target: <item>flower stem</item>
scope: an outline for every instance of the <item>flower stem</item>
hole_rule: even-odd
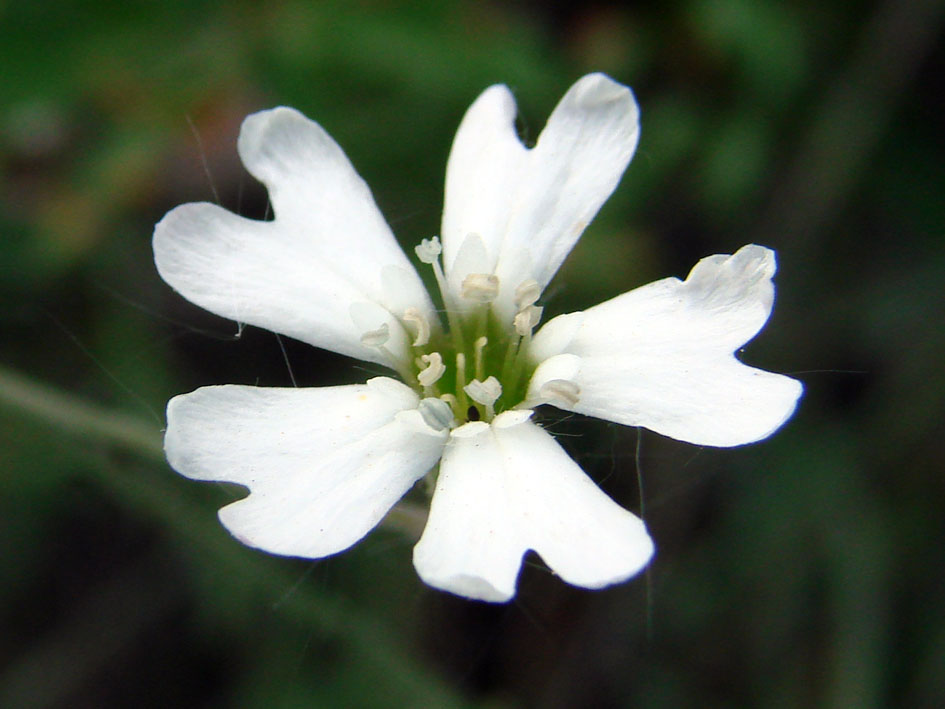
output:
[[[59,391],[0,366],[0,403],[12,407],[70,433],[92,436],[100,440],[117,445],[155,460],[164,461],[164,456],[161,432],[157,426],[143,423],[130,417]]]

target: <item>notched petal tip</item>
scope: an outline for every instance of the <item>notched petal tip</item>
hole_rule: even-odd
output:
[[[759,283],[765,281],[772,281],[777,269],[777,262],[775,250],[755,244],[750,244],[738,249],[729,259],[727,264],[733,273],[733,277],[737,277],[748,283]]]
[[[163,445],[165,456],[171,468],[184,477],[196,480],[212,479],[213,477],[201,462],[199,452],[195,451],[192,439],[193,421],[201,417],[201,410],[206,406],[206,402],[213,399],[215,390],[223,390],[225,386],[202,387],[194,391],[172,397],[166,407],[166,427],[164,432]]]
[[[641,573],[653,559],[656,549],[655,544],[644,523],[639,518],[633,517],[632,531],[628,532],[627,538],[632,537],[632,543],[625,548],[622,568],[618,567],[610,576],[604,573],[598,573],[596,577],[592,576],[575,583],[577,586],[596,590],[624,583]]]
[[[566,409],[628,425],[645,427],[664,435],[699,445],[733,447],[755,442],[770,436],[792,416],[803,389],[799,382],[788,377],[751,367],[740,362],[735,354],[761,330],[771,314],[775,292],[773,277],[777,268],[776,252],[762,245],[750,244],[731,254],[719,254],[699,260],[685,281],[671,277],[643,286],[579,313],[555,317],[536,334],[529,352],[538,363],[528,397],[539,398],[542,381],[555,376],[553,365],[562,354],[578,355],[581,366],[572,378],[581,390],[574,404],[564,401],[555,404]]]
[[[242,160],[247,167],[256,163],[256,157],[267,145],[276,131],[283,131],[289,134],[295,134],[302,136],[306,130],[314,126],[321,130],[319,125],[292,107],[280,106],[274,108],[262,110],[248,115],[243,120],[237,142],[237,150]]]
[[[770,248],[756,244],[749,244],[740,248],[732,255],[732,259],[736,261],[750,262],[758,264],[763,270],[768,271],[773,275],[776,270],[776,252]]]
[[[787,423],[794,414],[804,393],[803,383],[798,380],[784,375],[770,373],[760,370],[753,370],[766,380],[766,387],[772,391],[771,400],[766,409],[757,412],[756,419],[761,425],[753,428],[745,425],[742,431],[735,431],[731,433],[735,442],[722,447],[734,447],[759,442],[771,436]]]
[[[181,261],[188,255],[182,251],[188,248],[188,244],[201,232],[212,231],[220,227],[222,220],[240,219],[217,205],[207,202],[195,202],[180,205],[168,211],[162,219],[156,223],[153,231],[152,242],[156,266],[159,273],[165,281],[174,286],[169,278],[173,278],[181,266]]]
[[[449,159],[442,230],[445,269],[449,271],[466,236],[472,232],[481,234],[492,268],[475,272],[496,273],[502,286],[492,309],[505,321],[515,316],[514,289],[525,280],[534,279],[541,288],[546,285],[616,185],[635,151],[639,136],[639,111],[631,90],[602,74],[590,74],[574,84],[556,106],[532,148],[526,149],[515,130],[516,103],[506,87],[493,86],[481,95],[467,113],[457,133]]]
[[[616,81],[606,74],[598,71],[584,76],[575,83],[571,89],[582,103],[592,104],[619,101],[628,101],[628,106],[638,115],[638,107],[632,89]]]
[[[497,83],[489,86],[481,92],[479,98],[488,97],[494,101],[500,101],[504,102],[511,101],[514,109],[514,96],[509,86],[504,83]]]
[[[711,284],[715,288],[729,284],[729,289],[736,289],[740,292],[746,292],[760,282],[772,280],[777,270],[776,254],[772,249],[754,244],[749,244],[739,249],[732,255],[719,254],[705,257],[695,264],[687,277],[686,282]]]
[[[569,117],[573,121],[599,121],[599,127],[609,125],[611,134],[605,143],[615,149],[619,146],[621,150],[627,150],[627,161],[633,153],[639,139],[640,124],[640,110],[632,90],[628,87],[615,81],[604,73],[595,73],[584,76],[568,90],[549,121],[550,126],[556,117]]]
[[[515,586],[508,588],[498,588],[487,580],[481,577],[460,574],[439,579],[425,578],[425,582],[434,587],[471,600],[493,603],[507,603],[515,596]]]
[[[653,544],[641,520],[615,503],[595,485],[549,434],[529,420],[531,411],[509,411],[496,418],[490,427],[480,421],[457,429],[444,454],[426,529],[414,549],[414,564],[420,577],[429,585],[468,598],[493,602],[507,602],[514,594],[524,555],[531,549],[566,583],[587,588],[600,588],[627,580],[644,567],[653,554]],[[456,435],[464,429],[472,435]]]

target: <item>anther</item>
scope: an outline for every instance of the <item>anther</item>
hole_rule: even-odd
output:
[[[415,247],[415,251],[420,261],[427,264],[434,264],[443,250],[437,235],[429,239],[422,239],[421,244]]]
[[[361,335],[360,342],[367,347],[381,347],[389,340],[389,327],[387,323],[383,323],[378,329],[368,331]]]
[[[390,333],[388,323],[383,323],[376,329],[367,331],[362,334],[360,338],[362,345],[376,349],[387,359],[387,364],[398,372],[406,383],[413,385],[417,380],[409,365],[409,359],[405,361],[397,357],[386,346]]]
[[[523,337],[530,334],[533,329],[540,321],[543,310],[541,306],[528,305],[516,315],[513,322],[516,332]]]
[[[447,402],[436,398],[428,397],[420,401],[418,409],[425,422],[433,429],[440,431],[450,428],[454,421],[453,411]]]
[[[417,374],[417,380],[424,389],[431,387],[442,377],[445,372],[446,368],[442,360],[442,356],[437,352],[422,355],[420,359],[427,366]]]
[[[465,299],[484,304],[494,301],[498,294],[499,286],[499,282],[498,277],[493,274],[471,273],[465,277],[461,285],[461,296]]]
[[[450,393],[440,394],[439,399],[449,406],[455,418],[458,418],[461,414],[456,396]]]
[[[502,390],[501,384],[494,376],[490,376],[484,381],[475,379],[465,386],[464,390],[469,397],[474,401],[486,407],[487,418],[490,420],[494,417],[494,405],[497,399],[501,396]]]
[[[403,317],[404,323],[410,323],[416,327],[416,336],[412,344],[413,347],[422,347],[428,343],[431,333],[431,329],[429,321],[417,307],[410,307],[406,309]]]
[[[515,291],[515,301],[516,308],[520,311],[537,302],[541,294],[541,288],[536,280],[532,279],[527,279],[518,286]]]
[[[494,376],[490,376],[484,381],[474,379],[463,388],[471,399],[479,404],[488,405],[494,404],[501,394],[502,390],[501,384]]]
[[[442,248],[439,238],[435,236],[428,239],[422,239],[420,244],[414,248],[420,261],[432,266],[436,280],[444,305],[451,335],[456,349],[461,350],[465,348],[461,324],[456,314],[459,310],[452,293],[447,284],[443,269],[439,260],[442,252]],[[421,333],[418,332],[418,341],[422,341]],[[423,346],[417,344],[413,346]]]
[[[580,393],[580,387],[572,381],[563,379],[553,379],[543,384],[539,391],[539,396],[543,401],[557,405],[564,404],[565,407],[573,407],[578,401]]]

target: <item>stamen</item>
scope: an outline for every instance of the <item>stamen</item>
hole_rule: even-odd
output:
[[[413,347],[422,347],[429,343],[431,328],[429,321],[419,309],[415,307],[410,307],[406,309],[403,317],[404,323],[410,323],[416,327],[416,336],[412,344]]]
[[[421,243],[415,247],[415,251],[420,261],[427,264],[432,264],[437,262],[438,258],[442,251],[442,247],[437,236],[427,239],[422,239]]]
[[[456,391],[459,397],[458,402],[460,411],[464,411],[467,407],[468,403],[465,392],[466,378],[466,359],[464,353],[460,352],[456,354]]]
[[[376,349],[384,355],[393,369],[398,372],[406,383],[411,384],[417,382],[416,378],[409,367],[409,360],[403,361],[393,354],[386,346],[390,334],[388,323],[382,323],[380,327],[374,330],[370,330],[362,334],[360,340],[364,346]]]
[[[427,397],[420,401],[418,409],[425,422],[433,429],[440,431],[451,428],[454,422],[454,417],[453,412],[450,406],[447,402],[440,399]]]
[[[442,356],[437,352],[422,355],[420,359],[426,366],[417,376],[418,381],[425,391],[431,387],[442,377],[445,372],[446,368],[442,360]]]
[[[520,311],[537,302],[541,294],[541,288],[535,279],[527,279],[518,286],[515,291],[515,301],[516,308]]]
[[[431,265],[442,297],[452,339],[457,350],[466,349],[460,322],[457,317],[459,309],[454,301],[453,295],[448,287],[439,257],[442,252],[442,247],[438,237],[434,236],[429,239],[422,239],[420,244],[414,249],[420,261]]]
[[[516,332],[523,337],[530,335],[535,326],[539,323],[544,309],[540,306],[528,305],[516,315],[513,322]]]
[[[475,368],[475,375],[477,379],[482,379],[484,374],[484,364],[483,351],[489,340],[484,336],[477,338],[474,344]]]
[[[498,295],[499,285],[498,277],[493,274],[470,273],[463,281],[461,285],[461,296],[465,299],[484,304],[493,302]]]
[[[368,347],[381,347],[389,340],[389,327],[387,323],[383,323],[379,328],[365,332],[360,339],[362,344]]]
[[[541,399],[548,403],[559,405],[563,403],[565,407],[572,407],[578,402],[580,393],[580,387],[575,383],[569,380],[561,379],[554,379],[547,382],[542,385],[539,391],[539,395]]]
[[[455,412],[457,408],[458,404],[456,397],[452,394],[447,393],[440,395],[440,399],[449,405]]]
[[[525,369],[532,336],[532,331],[540,320],[543,311],[543,307],[530,305],[515,316],[513,323],[516,332],[521,336],[519,340],[511,342],[503,366],[503,381],[511,382],[514,387]],[[512,345],[515,345],[514,355]]]
[[[496,401],[502,393],[502,387],[500,383],[494,376],[491,376],[483,382],[478,379],[474,379],[467,385],[463,389],[469,396],[474,401],[486,407],[487,420],[491,420],[495,416],[494,405]]]
[[[573,408],[579,400],[580,392],[580,387],[572,381],[563,379],[556,379],[545,382],[541,387],[536,398],[526,399],[513,407],[513,409],[532,409],[543,404],[550,404],[562,408]]]
[[[510,382],[512,370],[522,339],[521,337],[510,337],[501,369],[501,377],[503,381]]]

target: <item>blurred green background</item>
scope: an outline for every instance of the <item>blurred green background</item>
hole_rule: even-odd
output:
[[[945,150],[942,127],[943,3],[936,0],[822,1],[685,0],[640,3],[419,1],[123,2],[0,3],[0,707],[265,707],[328,706],[647,707],[730,706],[929,707],[945,705],[945,463],[945,330],[943,326]],[[410,539],[382,528],[350,552],[316,563],[270,557],[237,544],[216,522],[215,510],[239,493],[178,478],[162,460],[163,405],[170,396],[209,383],[291,383],[274,335],[215,318],[177,297],[155,274],[150,247],[152,225],[176,204],[209,199],[247,216],[264,217],[267,195],[241,168],[234,145],[244,115],[280,103],[296,107],[326,126],[365,177],[399,238],[409,247],[438,231],[444,169],[453,133],[466,107],[489,83],[506,82],[519,98],[521,135],[534,141],[554,103],[580,75],[598,69],[634,87],[642,112],[642,143],[625,177],[547,293],[549,314],[580,308],[668,274],[683,277],[699,258],[756,241],[779,252],[778,299],[770,324],[742,355],[746,362],[802,378],[807,389],[796,416],[771,440],[736,450],[699,449],[643,432],[641,457],[647,520],[659,550],[647,576],[599,593],[569,588],[533,562],[525,566],[517,599],[504,607],[472,603],[425,588],[412,572]],[[551,414],[544,422],[614,499],[639,512],[635,430]],[[286,340],[288,358],[302,386],[363,380],[360,365]]]

